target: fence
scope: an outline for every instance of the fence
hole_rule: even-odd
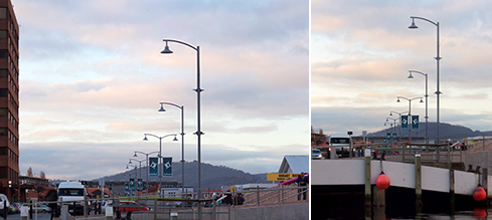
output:
[[[27,206],[36,207],[41,204],[50,204],[55,203],[64,204],[82,204],[84,211],[82,215],[72,216],[67,205],[60,208],[60,219],[65,220],[76,218],[105,219],[107,219],[105,215],[109,214],[112,219],[120,219],[128,216],[128,211],[131,211],[131,220],[176,219],[178,215],[180,219],[198,219],[199,215],[203,219],[225,219],[230,220],[234,209],[250,207],[277,205],[299,203],[308,203],[309,199],[308,187],[286,186],[278,186],[268,189],[262,189],[258,188],[249,190],[243,190],[235,192],[227,192],[217,196],[217,198],[222,198],[227,194],[236,197],[240,195],[244,195],[245,201],[242,205],[225,204],[213,199],[184,199],[143,197],[135,198],[118,198],[96,199],[89,199],[77,201],[64,201],[26,203]],[[29,219],[37,220],[50,219],[50,213],[42,213],[36,209],[32,209]],[[121,204],[128,203],[133,203],[132,199],[136,200],[137,207],[124,206]],[[109,210],[107,211],[105,204],[108,204]],[[147,212],[144,207],[151,208]],[[306,193],[306,200],[302,199]],[[94,206],[94,204],[102,204],[99,206]],[[100,209],[95,209],[95,207],[100,207]]]

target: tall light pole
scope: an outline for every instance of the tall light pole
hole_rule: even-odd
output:
[[[436,67],[437,79],[437,90],[435,93],[437,96],[437,113],[436,117],[437,121],[437,144],[441,143],[440,142],[440,93],[441,95],[440,88],[440,58],[441,60],[440,53],[440,45],[439,41],[440,37],[439,38],[440,33],[440,29],[439,22],[434,22],[428,19],[422,17],[412,16],[411,15],[412,22],[410,26],[408,27],[411,29],[415,29],[419,27],[415,25],[415,19],[418,19],[426,21],[436,26],[437,30],[437,54],[435,58],[436,59],[436,63],[437,69]],[[439,146],[438,149],[438,156],[439,154]]]
[[[167,137],[174,136],[174,137],[173,141],[177,141],[176,134],[170,134],[162,136],[158,136],[153,134],[147,133],[146,134],[145,132],[143,141],[148,141],[147,136],[149,136],[154,137],[159,139],[159,153],[158,158],[159,156],[159,162],[163,163],[162,162],[161,160],[162,156],[162,139]],[[158,191],[160,194],[160,189],[162,182],[162,178],[163,172],[162,168],[158,170],[160,170],[159,177],[159,187]]]
[[[390,111],[390,112],[389,116],[393,116],[393,112],[394,113],[398,114],[400,119],[401,119],[401,115],[405,113],[408,113],[408,111],[399,112],[395,111]],[[401,124],[399,127],[399,137],[401,137]]]
[[[141,162],[143,162],[146,160],[143,160],[139,161],[141,160],[131,159],[130,157],[129,162],[129,164],[132,164],[132,161],[138,162],[139,164],[139,177],[141,180],[142,176],[141,173],[142,171]],[[138,190],[138,178],[137,180],[137,192]]]
[[[419,71],[413,70],[409,70],[409,73],[408,78],[412,79],[413,77],[412,73],[417,73],[422,75],[425,76],[425,114],[425,119],[426,123],[425,127],[426,131],[426,144],[429,144],[428,129],[428,74]]]
[[[169,49],[168,42],[172,42],[182,44],[187,46],[193,49],[197,52],[197,74],[196,81],[197,89],[196,87],[195,91],[197,94],[197,130],[195,133],[197,136],[197,140],[198,162],[198,184],[197,195],[198,199],[201,199],[202,195],[201,194],[201,135],[203,134],[201,130],[200,109],[200,94],[203,90],[200,87],[200,50],[199,46],[194,46],[185,42],[177,40],[169,39],[163,39],[163,41],[167,43],[166,44],[165,48],[160,52],[164,54],[169,54],[174,52]],[[201,218],[201,216],[198,217]]]
[[[137,166],[130,163],[128,165],[127,163],[126,169],[129,169],[129,165],[130,166],[134,167],[135,173],[135,178],[137,178]],[[129,186],[130,198],[132,195],[132,191],[130,187],[130,185]],[[129,175],[129,185],[130,183],[131,185],[131,180],[130,182],[131,176],[131,172]],[[133,183],[134,185],[135,190],[136,192],[135,182]],[[135,181],[135,179],[133,180]]]
[[[148,156],[155,153],[159,153],[159,151],[155,151],[150,153],[146,153],[139,151],[135,151],[134,153],[134,157],[138,157],[137,153],[141,154],[146,155],[146,166],[147,164],[146,170],[147,168],[146,174],[147,172],[146,177],[147,188],[146,189],[147,193],[146,193],[148,197],[148,192],[149,178],[148,180],[149,176],[149,167]]]
[[[181,111],[181,134],[180,134],[182,139],[181,140],[181,161],[180,161],[182,164],[182,196],[184,199],[184,162],[185,164],[184,155],[184,134],[185,136],[184,129],[184,107],[182,104],[181,106],[177,104],[169,102],[160,102],[161,108],[157,111],[161,112],[165,112],[166,111],[163,106],[164,105],[170,105],[180,109]]]
[[[396,126],[396,121],[400,119],[390,118],[392,117],[386,117],[386,122],[385,120],[384,126],[386,126],[389,121],[387,120],[393,120],[393,123],[389,123],[390,127],[391,127],[390,132],[391,132],[390,135],[390,145],[392,149],[393,145],[393,134],[391,134],[395,131],[393,131],[393,127]]]
[[[422,97],[407,98],[402,96],[398,96],[397,98],[397,102],[399,103],[401,98],[402,99],[407,100],[409,103],[408,118],[409,116],[408,120],[411,121],[411,106],[412,100],[419,99],[420,99],[420,103],[424,102],[422,101]],[[409,144],[411,144],[411,126],[409,125],[408,124]]]

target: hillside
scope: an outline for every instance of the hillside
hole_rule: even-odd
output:
[[[466,137],[485,136],[492,136],[492,131],[483,131],[485,132],[478,131],[474,131],[471,129],[464,126],[458,125],[453,125],[446,123],[441,122],[439,127],[440,131],[440,139],[462,139]],[[428,125],[428,131],[429,139],[437,139],[437,123],[431,122]],[[400,126],[396,126],[398,127],[389,128],[376,132],[367,134],[370,136],[386,136],[386,133],[390,133],[391,129],[398,134]],[[421,122],[419,126],[419,131],[412,131],[411,134],[413,136],[425,136],[425,122]],[[401,136],[408,136],[408,131],[401,131]]]
[[[269,183],[266,179],[266,174],[258,174],[254,175],[238,170],[223,166],[215,166],[210,164],[202,163],[201,168],[202,173],[201,176],[201,189],[219,189],[223,186],[227,186],[239,184],[256,183]],[[185,186],[192,186],[196,189],[198,186],[198,164],[197,160],[192,162],[185,162],[184,168],[185,170]],[[178,161],[177,163],[173,162],[173,177],[162,177],[162,181],[176,181],[181,182],[182,178],[182,165]],[[105,181],[127,181],[130,176],[135,177],[135,170],[131,169],[126,172],[104,177]],[[137,175],[140,175],[140,171],[142,171],[142,178],[146,181],[146,166],[141,169],[137,169]],[[149,177],[149,181],[159,181],[159,177]]]

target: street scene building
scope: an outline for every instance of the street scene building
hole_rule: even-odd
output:
[[[13,8],[12,4],[10,0],[0,0],[0,184],[0,193],[4,194],[12,201],[17,198],[20,192],[19,187],[19,69],[18,65],[19,59],[19,28]]]

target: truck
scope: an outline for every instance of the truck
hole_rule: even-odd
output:
[[[63,204],[68,203],[69,207],[68,208],[69,213],[73,216],[76,215],[84,215],[84,210],[85,202],[87,193],[84,185],[79,182],[61,182],[58,186],[57,192],[58,196],[58,200]]]
[[[327,137],[327,141],[331,152],[330,159],[332,159],[344,157],[350,157],[350,149],[352,146],[352,140],[350,135],[341,133],[334,133]]]

